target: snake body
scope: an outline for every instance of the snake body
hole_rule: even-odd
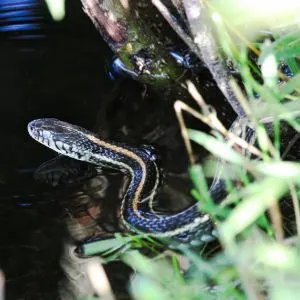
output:
[[[214,225],[208,214],[201,211],[198,203],[178,213],[172,214],[157,214],[150,207],[146,208],[140,201],[146,199],[151,203],[157,192],[160,181],[160,171],[157,165],[156,157],[149,147],[134,147],[126,144],[107,141],[100,139],[93,133],[83,128],[52,118],[46,118],[33,121],[28,124],[28,132],[33,138],[44,145],[61,154],[79,160],[94,164],[98,166],[116,170],[125,174],[131,178],[122,201],[121,208],[121,218],[128,228],[132,231],[141,233],[146,233],[152,236],[160,238],[174,238],[181,242],[195,244],[207,241],[213,239],[215,234]],[[218,201],[224,194],[224,183],[218,178],[211,187],[210,192],[213,199]]]

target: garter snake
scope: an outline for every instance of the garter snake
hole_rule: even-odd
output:
[[[83,128],[52,118],[45,118],[32,121],[28,124],[28,132],[33,138],[44,145],[61,154],[102,167],[116,170],[129,176],[130,180],[121,205],[121,217],[126,226],[132,231],[146,233],[152,236],[162,238],[174,238],[181,242],[190,243],[204,242],[213,239],[215,234],[214,225],[208,214],[201,211],[198,203],[178,213],[172,214],[157,214],[150,208],[145,209],[144,205],[141,204],[141,200],[147,199],[150,203],[156,194],[160,180],[160,171],[158,166],[156,157],[150,147],[134,147],[130,145],[102,140],[93,133]],[[211,195],[214,200],[218,200],[224,196],[224,182],[218,177],[211,186],[210,191]]]

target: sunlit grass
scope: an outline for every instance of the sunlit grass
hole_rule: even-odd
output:
[[[50,13],[52,17],[55,21],[60,21],[64,19],[65,15],[65,0],[45,0],[46,3],[48,7]]]
[[[267,294],[270,299],[296,299],[299,293],[300,261],[298,242],[289,245],[285,243],[285,235],[282,225],[281,214],[278,205],[283,196],[290,195],[290,186],[299,187],[300,167],[298,163],[282,161],[281,155],[287,145],[280,145],[280,123],[290,126],[299,133],[299,84],[298,51],[299,31],[288,31],[271,41],[253,44],[257,51],[256,67],[248,58],[249,50],[242,44],[238,45],[230,32],[231,28],[222,27],[217,30],[222,48],[240,72],[246,92],[236,90],[240,95],[239,99],[249,113],[249,118],[257,133],[257,145],[262,154],[261,158],[245,156],[230,147],[224,140],[196,130],[188,130],[189,138],[207,149],[216,157],[228,161],[222,176],[232,184],[225,203],[217,206],[211,199],[204,179],[205,175],[213,176],[215,172],[196,165],[191,168],[191,174],[195,187],[192,193],[197,200],[202,202],[203,209],[216,220],[223,249],[214,256],[204,261],[199,252],[187,248],[181,249],[181,253],[188,261],[190,265],[187,270],[180,270],[183,281],[179,282],[176,276],[164,275],[164,271],[172,273],[172,262],[166,257],[162,264],[136,253],[131,254],[134,261],[125,256],[125,261],[136,269],[138,274],[131,283],[131,291],[136,299],[159,299],[159,295],[164,299],[197,299],[201,298],[206,299],[214,298],[221,299],[258,299]],[[287,76],[280,72],[280,64],[288,65],[293,76]],[[267,120],[273,131],[273,137],[269,138],[269,129],[265,128]],[[245,185],[237,187],[234,183],[239,177]],[[243,179],[241,174],[245,174],[246,169],[251,176],[251,180],[247,177]],[[152,290],[152,296],[145,297],[143,291]],[[216,26],[225,24],[217,19]],[[146,263],[148,267],[143,268],[139,267]],[[295,238],[299,233],[295,231]],[[229,206],[234,203],[235,207]],[[157,273],[161,274],[158,278]]]

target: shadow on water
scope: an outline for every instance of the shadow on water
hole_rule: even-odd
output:
[[[88,234],[95,235],[94,230],[109,232],[119,228],[118,219],[119,189],[122,179],[115,175],[99,177],[74,189],[55,189],[35,181],[34,176],[36,168],[44,162],[55,157],[54,153],[33,141],[29,136],[26,129],[28,122],[36,118],[53,117],[85,127],[105,136],[135,144],[155,144],[161,149],[163,164],[171,175],[165,179],[166,183],[174,181],[163,192],[167,199],[172,197],[175,209],[188,205],[190,201],[187,197],[190,187],[186,170],[187,161],[175,117],[172,113],[172,101],[162,101],[156,93],[130,80],[115,83],[108,77],[107,66],[113,57],[110,51],[81,9],[80,1],[67,1],[66,18],[58,23],[53,22],[43,1],[39,0],[0,0],[0,25],[1,107],[0,130],[1,136],[0,159],[1,163],[0,174],[0,220],[1,228],[0,265],[6,276],[7,299],[55,299],[59,297],[58,286],[63,277],[60,262],[64,238],[69,235],[64,216],[70,212],[76,220],[75,224],[84,226],[91,223],[94,227]],[[99,201],[105,196],[103,184],[106,179],[112,187],[109,198],[114,205],[105,221],[106,227],[99,228],[93,223],[105,205],[99,207]],[[119,272],[109,271],[114,292],[126,286],[128,270],[122,266]],[[221,96],[214,88],[209,97],[212,103],[216,103]],[[80,200],[88,214],[79,209],[79,204],[70,199],[76,198]],[[83,236],[73,236],[75,240]]]

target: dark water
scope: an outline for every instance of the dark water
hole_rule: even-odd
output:
[[[109,78],[107,68],[112,60],[112,54],[81,9],[80,1],[67,1],[66,18],[58,23],[53,22],[43,1],[35,0],[0,0],[0,33],[1,45],[0,50],[1,102],[0,133],[1,138],[0,157],[0,235],[1,239],[0,254],[0,267],[4,272],[7,280],[6,285],[7,299],[57,299],[59,286],[64,277],[59,261],[61,256],[65,238],[69,235],[64,218],[67,209],[73,213],[72,196],[79,191],[67,190],[68,196],[63,196],[47,186],[41,184],[34,179],[34,172],[39,165],[56,155],[51,151],[33,141],[27,133],[27,123],[36,118],[53,117],[85,127],[106,136],[136,144],[155,144],[160,150],[162,164],[166,170],[166,183],[175,181],[163,193],[176,202],[179,197],[181,205],[186,206],[190,200],[188,196],[190,187],[186,170],[187,160],[172,106],[172,100],[167,101],[156,92],[131,80],[113,81]],[[124,266],[114,267],[109,272],[114,290],[125,290],[128,271]],[[209,78],[204,78],[207,99],[214,104],[219,104],[220,94]],[[89,199],[95,196],[89,193],[91,186],[80,187],[87,195],[81,196]],[[75,210],[75,216],[83,225],[86,220],[85,215]],[[110,200],[118,204],[118,188],[114,188]],[[118,226],[117,221],[112,218],[108,220],[109,226]],[[93,204],[85,207],[91,210],[99,208]],[[120,185],[121,179],[115,177],[116,186]],[[226,120],[226,109],[222,115]]]
[[[53,22],[43,1],[11,1],[0,1],[0,36],[1,42],[0,53],[1,98],[0,105],[1,109],[0,128],[1,135],[0,162],[0,221],[1,227],[0,266],[6,277],[6,285],[7,299],[55,299],[57,295],[57,285],[63,276],[59,263],[62,246],[62,238],[65,231],[64,224],[60,221],[61,209],[55,202],[42,203],[44,190],[39,187],[33,178],[34,169],[55,154],[34,142],[27,133],[26,125],[32,119],[49,116],[73,122],[93,129],[102,97],[112,85],[107,76],[105,66],[112,54],[97,33],[89,19],[84,15],[79,1],[67,1],[67,16],[60,24]]]

